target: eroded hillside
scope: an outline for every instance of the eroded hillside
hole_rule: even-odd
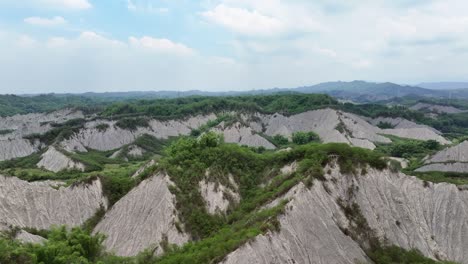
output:
[[[468,199],[464,184],[464,170],[457,170],[457,181],[437,168],[437,175],[428,172],[427,166],[458,166],[465,163],[463,137],[454,137],[407,115],[399,109],[376,107],[371,115],[367,106],[340,105],[331,98],[320,96],[279,95],[224,99],[187,99],[159,100],[130,104],[118,103],[99,113],[89,114],[73,110],[3,118],[0,140],[1,173],[0,182],[0,227],[3,234],[0,240],[0,263],[16,263],[19,257],[27,263],[69,260],[78,257],[87,262],[124,263],[435,263],[443,261],[468,262],[468,257],[464,249],[468,247]],[[61,248],[62,259],[55,253],[43,255],[54,248]],[[447,180],[453,183],[433,183]]]

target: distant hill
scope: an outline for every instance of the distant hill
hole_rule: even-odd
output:
[[[329,82],[307,87],[300,87],[292,90],[304,93],[325,93],[338,98],[348,100],[359,102],[372,102],[391,99],[392,98],[412,95],[426,97],[444,97],[444,92],[437,91],[413,86],[404,86],[393,83],[385,82],[387,83],[376,83],[361,81],[353,81],[351,82]]]
[[[427,83],[422,83],[418,85],[420,87],[430,89],[447,90],[464,89],[468,89],[468,82],[425,82]]]

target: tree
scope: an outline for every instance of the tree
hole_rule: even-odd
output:
[[[320,140],[319,136],[315,133],[311,131],[309,132],[297,132],[293,134],[292,139],[293,143],[300,145],[303,145],[312,142],[316,142],[320,141]]]

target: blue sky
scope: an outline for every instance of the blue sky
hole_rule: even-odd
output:
[[[155,90],[185,90],[194,89],[218,91],[304,86],[326,81],[359,79],[374,81],[389,81],[408,84],[433,81],[468,81],[468,2],[464,0],[314,0],[191,0],[0,0],[0,93],[22,93]]]

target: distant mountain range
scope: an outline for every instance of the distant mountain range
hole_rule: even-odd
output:
[[[452,89],[452,90],[459,89],[468,89],[468,82],[426,82],[428,83],[423,83],[416,85],[419,87],[430,89],[437,89],[441,90]]]
[[[64,96],[77,95],[115,101],[130,99],[144,99],[167,98],[172,98],[194,96],[227,96],[250,95],[285,93],[324,93],[330,95],[339,99],[362,103],[374,102],[409,96],[417,97],[442,98],[449,98],[468,99],[468,82],[465,89],[446,89],[453,87],[464,87],[464,83],[426,83],[422,85],[426,87],[403,85],[388,82],[382,83],[377,83],[362,81],[358,81],[344,82],[339,81],[335,82],[328,82],[315,85],[295,88],[279,88],[244,91],[212,92],[198,90],[184,91],[146,91],[124,92],[91,93],[75,94],[56,94],[56,96]],[[428,87],[439,87],[442,89],[426,88]]]

